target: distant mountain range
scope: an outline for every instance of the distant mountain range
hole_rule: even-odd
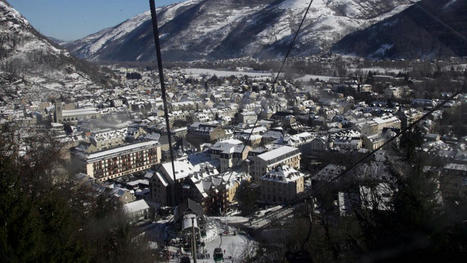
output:
[[[65,86],[72,87],[74,84],[79,85],[101,85],[105,86],[110,84],[107,74],[102,73],[100,68],[87,62],[76,58],[69,53],[66,49],[55,44],[35,30],[26,19],[6,2],[2,0],[0,3],[0,85],[7,83],[15,83],[19,85],[30,87],[58,90]]]
[[[459,56],[467,56],[467,0],[423,0],[402,12],[365,29],[350,34],[335,44],[332,50],[338,53],[350,54],[377,59],[384,58],[422,58],[426,59],[442,57]]]
[[[184,2],[163,7],[158,9],[158,14],[164,60],[173,60],[224,59],[241,57],[274,58],[284,55],[310,0],[188,0]],[[349,34],[366,28],[400,13],[418,1],[402,0],[314,0],[293,52],[292,56],[304,56],[328,52],[334,44]],[[65,46],[76,56],[93,61],[117,62],[126,61],[151,61],[155,56],[150,15],[148,11],[111,28],[108,28],[79,40],[66,43]]]

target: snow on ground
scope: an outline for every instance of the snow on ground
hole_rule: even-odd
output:
[[[197,262],[206,263],[213,263],[213,255],[214,249],[219,247],[223,250],[225,262],[240,262],[247,255],[255,254],[256,242],[251,239],[248,235],[241,232],[236,228],[226,224],[226,222],[238,222],[243,220],[246,218],[236,217],[209,217],[206,232],[206,236],[202,241],[207,245],[199,250],[204,254],[210,254],[210,259],[198,259]],[[157,224],[157,226],[153,227],[151,231],[151,237],[154,238],[160,242],[165,235],[160,233],[166,230],[163,224]],[[180,249],[174,247],[168,248],[174,254],[180,253]],[[179,262],[180,259],[177,257],[168,262]]]
[[[238,216],[230,216],[226,217],[211,217],[211,219],[218,220],[224,224],[236,224],[247,223],[250,219],[246,217]]]
[[[248,77],[259,78],[272,78],[273,74],[272,73],[262,72],[248,72],[238,71],[216,70],[210,69],[194,68],[189,68],[185,69],[182,69],[181,72],[182,72],[189,75],[195,76],[208,75],[210,76],[215,75],[219,77],[228,77],[233,75],[238,76],[242,76],[247,75]]]
[[[454,68],[456,70],[467,70],[467,64],[453,64],[455,65],[451,65],[445,66],[441,69],[446,70],[451,70],[451,68]]]
[[[235,223],[239,223],[248,221],[248,218],[236,216],[228,216],[226,217],[210,217],[210,226],[216,231],[212,231],[213,234],[208,243],[206,241],[205,252],[211,254],[211,259],[207,260],[198,260],[198,262],[213,262],[212,257],[215,248],[223,248],[225,262],[240,262],[243,257],[248,254],[254,253],[255,246],[255,242],[250,239],[246,234],[240,233],[238,229],[227,224]]]
[[[380,46],[380,48],[373,53],[373,56],[379,56],[383,55],[395,45],[392,44],[384,44]]]
[[[246,235],[236,234],[238,235],[223,236],[219,236],[214,240],[206,244],[205,252],[211,255],[209,259],[197,259],[197,262],[202,263],[213,263],[213,255],[214,249],[219,247],[223,249],[224,255],[224,262],[241,262],[245,255],[250,255],[254,252],[255,248],[254,241],[251,241]],[[175,258],[168,261],[172,263],[179,262],[180,258]],[[177,253],[179,250],[172,250],[173,253]]]
[[[323,81],[337,80],[340,78],[336,77],[320,75],[314,75],[308,74],[301,77],[294,79],[297,81],[308,82],[311,80],[315,80],[317,79]]]
[[[209,20],[207,21],[200,21],[200,23],[193,25],[195,29],[204,34],[222,29],[222,28],[227,27],[234,23],[238,20],[241,19],[247,15],[254,13],[257,10],[246,7],[247,8],[237,10],[233,9],[234,10],[223,10],[229,13],[220,13],[218,12],[210,14],[211,18],[216,20],[216,24]],[[228,30],[228,28],[225,29]]]
[[[254,242],[250,240],[247,236],[238,234],[237,235],[219,236],[216,239],[209,243],[207,243],[206,249],[209,254],[211,254],[211,259],[207,260],[198,260],[198,262],[209,263],[213,262],[212,256],[215,248],[221,247],[225,251],[224,256],[225,262],[240,262],[244,256],[246,254],[250,253],[253,246],[252,245]]]
[[[348,71],[353,72],[360,71],[366,73],[370,72],[369,71],[378,73],[383,74],[394,73],[392,74],[404,73],[408,71],[408,69],[400,68],[392,68],[374,67],[367,67],[365,68],[352,68],[348,69]]]
[[[29,23],[18,11],[13,8],[9,7],[6,3],[2,2],[0,2],[0,7],[8,12],[8,15],[26,25],[29,25]],[[6,20],[10,17],[7,16],[3,18],[0,18],[0,21]]]
[[[114,39],[118,39],[122,36],[127,34],[136,28],[149,19],[150,15],[149,10],[139,15],[122,23],[119,27],[115,28],[99,38],[90,48],[90,51],[92,54],[99,50],[105,44],[110,40]]]
[[[151,19],[150,11],[146,11],[132,18],[127,20],[116,26],[112,28],[108,28],[91,35],[90,35],[83,39],[84,42],[91,43],[88,48],[90,55],[94,54],[104,47],[108,42],[118,40],[125,36],[129,33],[137,28],[150,19]],[[161,27],[167,22],[173,19],[178,8],[192,4],[200,0],[189,0],[185,1],[164,7],[158,8],[156,12],[161,12],[163,8],[166,12],[162,12],[162,16],[159,22],[159,27]]]
[[[456,2],[458,1],[456,0],[452,0],[446,4],[443,8],[444,9],[448,8],[450,6]]]
[[[198,259],[197,262],[208,263],[213,262],[213,253],[215,248],[223,248],[224,254],[225,262],[240,262],[247,255],[255,254],[256,242],[251,239],[247,234],[228,224],[243,223],[248,222],[248,218],[237,216],[229,216],[225,217],[208,217],[208,221],[206,227],[206,237],[201,241],[205,243],[205,247],[199,249],[204,254],[210,254],[210,259]],[[165,243],[169,235],[169,225],[172,219],[171,217],[165,220],[160,220],[149,225],[142,227],[141,231],[146,232],[147,236],[151,242],[156,242],[160,245]],[[180,248],[174,247],[167,247],[173,254],[177,254],[181,252]],[[179,262],[180,258],[176,257],[168,262]]]
[[[167,22],[173,19],[176,15],[176,11],[180,8],[186,6],[187,6],[198,3],[201,0],[186,0],[188,1],[183,1],[179,3],[177,3],[170,5],[166,6],[166,11],[163,15],[162,19],[161,19],[159,27],[161,27]],[[158,8],[157,12],[159,12],[160,8]]]
[[[310,0],[287,0],[280,4],[279,8],[284,9],[291,9],[296,10],[294,9],[304,10],[309,4]]]
[[[56,91],[61,91],[63,86],[62,84],[53,82],[51,83],[46,83],[42,85],[45,88],[49,90]]]

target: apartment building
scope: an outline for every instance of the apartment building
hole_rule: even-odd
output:
[[[201,172],[201,165],[193,165],[185,158],[174,160],[175,176],[172,167],[172,162],[162,163],[158,168],[156,174],[150,182],[151,194],[152,200],[163,206],[177,204],[183,200],[187,189],[184,189],[182,184],[188,177],[188,179],[192,176]],[[172,196],[172,192],[174,193],[176,200],[171,200]]]
[[[246,159],[251,148],[248,145],[246,148],[242,141],[235,139],[230,139],[228,140],[220,141],[215,144],[210,148],[209,152],[212,159],[219,160],[220,164],[219,168],[221,172],[225,171],[230,168],[236,165],[241,161]]]
[[[187,137],[190,141],[202,143],[211,143],[226,137],[226,133],[224,129],[221,128],[217,122],[210,122],[204,123],[196,122],[188,127]]]
[[[304,192],[304,175],[293,168],[288,166],[278,166],[272,170],[267,173],[259,179],[261,192],[261,200],[266,203],[274,204],[279,203],[286,203],[291,201],[295,199],[299,193]]]
[[[258,179],[275,168],[279,166],[287,165],[290,167],[299,170],[300,166],[301,153],[299,149],[293,147],[287,146],[281,146],[277,148],[266,152],[256,156],[251,157],[252,161],[250,172],[254,179]]]
[[[199,203],[203,206],[205,212],[212,215],[224,213],[235,202],[234,200],[237,190],[241,182],[246,180],[250,180],[248,174],[244,172],[234,171],[230,171],[220,174],[202,172],[204,173],[196,173],[184,182],[189,185],[191,190],[189,198]]]
[[[158,141],[146,141],[148,142],[143,142],[126,145],[103,151],[92,153],[88,153],[80,151],[73,151],[73,159],[78,163],[87,175],[101,182],[134,173],[140,171],[146,170],[159,163],[161,159],[161,148]]]
[[[357,123],[357,126],[363,135],[367,135],[368,136],[376,134],[380,134],[384,129],[389,128],[393,128],[400,129],[401,127],[401,121],[398,117],[390,115],[386,116],[378,117],[372,119],[363,121],[364,122]]]
[[[175,205],[188,198],[197,202],[202,206],[205,212],[212,214],[218,214],[224,212],[234,202],[234,198],[238,187],[243,180],[250,180],[248,174],[244,172],[230,171],[221,174],[213,165],[208,162],[204,162],[194,165],[184,157],[174,162],[175,172],[175,182],[173,175],[172,167],[170,162],[161,165],[150,182],[151,186],[151,195],[153,201],[163,206],[168,205],[173,205],[172,196],[172,191],[174,191],[175,197]]]

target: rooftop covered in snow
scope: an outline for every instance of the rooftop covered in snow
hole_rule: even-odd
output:
[[[282,146],[280,147],[275,149],[264,153],[257,156],[259,158],[267,162],[273,161],[279,158],[287,158],[296,155],[300,155],[300,153],[299,149],[293,147],[287,146]]]

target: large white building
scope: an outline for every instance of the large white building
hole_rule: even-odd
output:
[[[87,119],[95,119],[101,116],[100,112],[97,109],[93,107],[76,109],[69,110],[65,110],[64,111],[63,106],[61,101],[57,101],[55,107],[55,122],[62,123],[62,122],[66,122],[77,121]]]
[[[387,116],[377,117],[369,120],[365,120],[356,124],[357,128],[360,130],[363,135],[367,135],[367,136],[375,134],[381,134],[382,130],[386,128],[393,128],[400,129],[401,127],[401,121],[398,117],[390,115],[385,115]]]

